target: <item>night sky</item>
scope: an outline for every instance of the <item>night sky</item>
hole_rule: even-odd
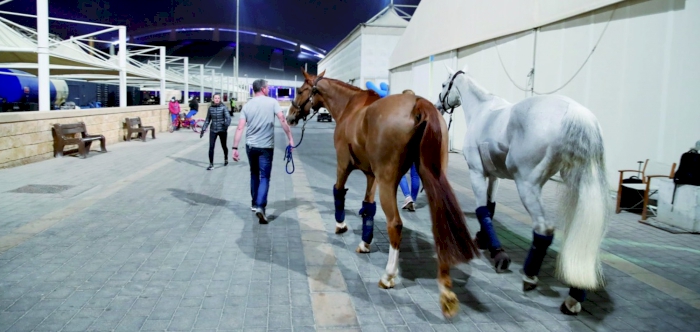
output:
[[[389,0],[240,0],[240,25],[282,34],[323,48],[329,51],[360,23],[365,22],[389,4]],[[129,31],[134,31],[140,28],[158,26],[169,26],[179,24],[230,24],[235,26],[236,0],[49,0],[49,12],[52,17],[66,18],[115,25],[126,25]],[[95,30],[75,25],[69,24],[51,23],[50,31],[64,38]],[[36,1],[16,0],[1,6],[1,10],[36,14]],[[421,0],[396,0],[395,4],[404,4],[417,5]]]

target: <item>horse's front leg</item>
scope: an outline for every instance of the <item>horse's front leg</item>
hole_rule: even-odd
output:
[[[395,278],[398,272],[399,249],[402,237],[402,222],[399,213],[396,200],[397,187],[398,183],[391,185],[391,181],[385,181],[380,184],[381,188],[380,193],[380,200],[382,208],[386,216],[387,224],[387,230],[390,242],[389,254],[385,272],[379,282],[379,287],[384,289],[393,288],[395,285]]]
[[[376,213],[376,204],[374,200],[376,187],[375,178],[374,174],[366,173],[367,181],[366,193],[359,213],[362,217],[362,240],[356,249],[356,253],[370,253],[370,245],[373,238],[374,217]],[[396,193],[394,189],[394,196]]]
[[[346,232],[348,228],[345,222],[345,196],[348,191],[344,187],[348,177],[352,170],[352,168],[339,162],[337,169],[337,181],[333,188],[336,226],[335,231],[336,234],[341,234]]]
[[[487,199],[487,203],[486,205],[490,213],[491,218],[494,218],[496,205],[495,201],[499,184],[499,179],[493,175],[488,177]]]
[[[482,170],[477,167],[470,166],[470,177],[476,200],[477,207],[476,212],[481,228],[477,233],[475,241],[480,249],[488,249],[491,257],[494,261],[493,263],[497,272],[502,272],[507,270],[511,261],[509,257],[505,252],[496,234],[492,221],[492,210],[495,209],[495,202],[492,206],[492,209],[489,209],[487,196],[487,192],[495,194],[495,190],[491,190],[487,184],[487,180]],[[497,181],[489,181],[490,184],[497,184]]]

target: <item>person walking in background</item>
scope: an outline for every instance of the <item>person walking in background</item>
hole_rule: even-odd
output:
[[[198,113],[199,105],[195,96],[190,100],[189,104],[189,108],[190,110],[185,118],[190,119]]]
[[[173,96],[170,101],[168,106],[170,114],[171,114],[171,123],[173,124],[174,130],[179,130],[179,126],[178,124],[176,128],[176,121],[178,116],[180,112],[180,106],[175,97]]]
[[[248,101],[243,107],[233,143],[233,160],[237,162],[240,158],[238,147],[243,131],[247,125],[246,140],[246,152],[249,160],[251,179],[251,196],[252,200],[251,209],[257,216],[260,224],[267,224],[268,220],[265,210],[267,202],[274,150],[274,119],[276,115],[287,136],[289,145],[293,147],[294,143],[290,128],[286,121],[285,116],[276,100],[267,96],[269,92],[269,88],[267,82],[261,78],[253,82],[254,97]]]
[[[410,192],[407,180],[407,176],[402,176],[399,185],[402,192],[405,198],[401,209],[407,209],[412,212],[415,211],[415,202],[420,189],[420,178],[416,168],[416,164],[412,164],[410,169],[411,185]],[[415,95],[414,91],[406,89],[401,93]]]
[[[212,170],[214,167],[213,162],[215,145],[217,137],[219,138],[224,154],[224,166],[228,166],[227,134],[228,128],[231,122],[231,118],[225,105],[221,102],[221,98],[219,94],[214,94],[212,103],[209,108],[206,119],[199,137],[202,138],[207,127],[211,124],[209,132],[209,159],[210,163],[207,170]]]

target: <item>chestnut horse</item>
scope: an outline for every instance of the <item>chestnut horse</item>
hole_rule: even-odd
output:
[[[290,125],[296,125],[301,118],[306,119],[312,109],[327,108],[336,122],[334,141],[337,157],[337,179],[333,189],[335,203],[336,235],[348,231],[345,222],[345,184],[352,170],[359,169],[367,176],[367,186],[360,213],[363,219],[362,239],[356,251],[360,253],[368,253],[373,234],[373,223],[376,210],[375,191],[379,185],[381,206],[386,216],[390,245],[386,270],[379,283],[380,288],[394,288],[397,273],[402,227],[396,200],[397,189],[402,175],[406,173],[412,164],[416,164],[429,202],[438,262],[438,282],[442,312],[447,317],[453,317],[458,311],[459,303],[451,288],[450,267],[460,262],[467,262],[479,254],[466,226],[466,220],[446,176],[448,156],[448,133],[445,121],[433,104],[424,98],[406,94],[389,96],[381,99],[374,91],[363,90],[340,81],[324,77],[325,71],[317,76],[311,75],[302,70],[305,80],[289,110],[287,120]]]

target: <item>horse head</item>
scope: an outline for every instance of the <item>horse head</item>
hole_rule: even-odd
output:
[[[466,73],[468,69],[468,65],[465,65],[464,69],[456,72],[446,65],[445,66],[449,76],[446,79],[442,84],[442,89],[434,106],[442,113],[461,106],[462,102],[460,94],[455,86],[455,81],[461,74],[464,79],[468,79]]]
[[[323,77],[325,73],[325,70],[317,76],[309,74],[302,68],[301,70],[304,77],[304,82],[297,90],[296,96],[292,102],[292,106],[290,106],[287,116],[287,122],[293,126],[297,125],[301,119],[305,119],[310,114],[312,109],[316,111],[323,106],[322,97],[317,94],[316,86]]]

